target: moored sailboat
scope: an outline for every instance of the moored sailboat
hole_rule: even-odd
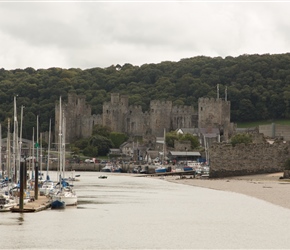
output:
[[[77,205],[77,196],[72,186],[67,183],[67,182],[63,180],[65,171],[65,118],[63,114],[61,103],[61,96],[60,98],[60,111],[59,118],[60,116],[59,123],[59,190],[58,188],[54,194],[53,192],[52,198],[52,202],[56,201],[56,200],[60,202],[64,202],[66,206],[70,206]]]
[[[167,172],[167,168],[163,165],[165,162],[166,146],[166,131],[164,128],[164,134],[163,149],[163,153],[162,160],[161,164],[156,167],[155,169],[155,173],[162,173]]]
[[[9,212],[11,208],[14,208],[12,207],[17,206],[17,203],[14,197],[10,196],[11,195],[0,194],[0,212]]]

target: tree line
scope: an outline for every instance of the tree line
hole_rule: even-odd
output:
[[[227,88],[227,98],[231,103],[231,122],[240,122],[264,120],[286,119],[290,117],[290,52],[285,54],[243,55],[236,57],[213,57],[200,56],[183,59],[177,62],[166,61],[156,64],[145,64],[141,66],[135,66],[129,63],[122,65],[115,65],[105,68],[93,68],[84,70],[77,68],[65,69],[61,68],[35,69],[31,68],[8,70],[0,69],[0,117],[3,137],[7,132],[8,118],[13,118],[13,97],[17,97],[18,118],[20,122],[20,107],[24,105],[23,128],[23,138],[32,139],[32,128],[36,126],[37,114],[39,118],[40,132],[49,130],[49,122],[50,118],[54,127],[54,120],[55,104],[61,95],[65,102],[69,92],[86,95],[86,102],[92,105],[92,114],[101,114],[103,102],[110,100],[110,96],[112,92],[128,95],[129,99],[129,104],[141,106],[144,112],[149,109],[150,100],[170,100],[175,105],[191,105],[197,108],[198,100],[201,97],[217,98],[217,85],[219,85],[219,98],[225,98],[225,92]]]

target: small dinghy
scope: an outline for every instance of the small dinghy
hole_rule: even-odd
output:
[[[64,209],[66,206],[64,201],[54,200],[51,204],[51,209]]]

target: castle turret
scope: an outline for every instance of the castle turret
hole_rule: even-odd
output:
[[[108,102],[104,103],[103,108],[103,126],[106,126],[112,129],[113,131],[118,132],[124,132],[125,130],[125,116],[128,111],[128,97],[126,96],[121,96],[117,93],[112,93],[111,96],[111,102]]]
[[[155,101],[155,100],[150,102],[150,125],[152,132],[153,135],[158,136],[163,136],[164,130],[165,129],[167,130],[165,131],[170,131],[171,118],[172,106],[172,102],[170,101]]]
[[[230,128],[232,127],[230,123],[230,102],[228,101],[223,100],[219,98],[215,99],[216,98],[199,98],[198,105],[198,127],[201,128],[207,128],[212,127],[219,128],[224,137],[225,140],[227,140]]]
[[[76,139],[91,136],[92,132],[92,126],[90,116],[91,118],[91,106],[86,103],[84,95],[77,96],[75,93],[68,93],[68,103],[62,103],[62,110],[63,110],[66,122],[66,127],[65,129],[66,133],[65,137],[67,142],[69,143]],[[55,138],[58,138],[59,111],[59,103],[56,103],[55,108]]]

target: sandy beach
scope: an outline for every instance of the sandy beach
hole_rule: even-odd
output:
[[[243,176],[233,177],[229,177],[221,179],[210,179],[190,178],[189,176],[185,178],[181,178],[176,176],[166,176],[164,179],[171,182],[194,186],[226,191],[239,193],[257,198],[274,204],[286,208],[290,209],[290,179],[280,179],[284,173],[280,172],[276,173],[257,175]]]

